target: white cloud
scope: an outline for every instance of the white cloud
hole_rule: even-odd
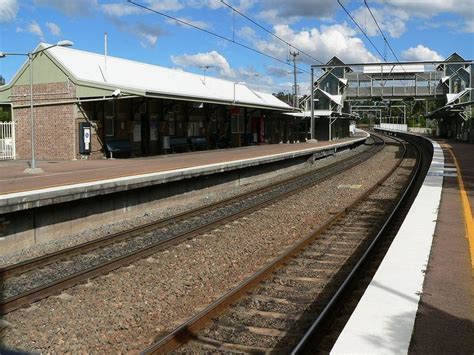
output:
[[[158,11],[177,11],[183,9],[185,5],[180,1],[178,0],[146,0],[146,2],[151,9]]]
[[[133,5],[126,3],[109,3],[107,4],[102,4],[101,7],[102,11],[107,15],[112,16],[118,16],[118,17],[122,16],[140,14],[145,13],[145,10],[134,5]]]
[[[445,59],[445,58],[433,50],[420,44],[415,47],[411,47],[406,50],[402,52],[402,57],[404,60],[417,61],[424,61],[429,60],[440,61]]]
[[[411,18],[425,19],[426,20],[435,17],[439,15],[448,13],[458,15],[465,21],[462,23],[458,24],[458,32],[474,32],[474,29],[472,23],[474,16],[474,5],[473,0],[427,0],[423,1],[409,0],[376,0],[378,3],[383,5],[383,12],[390,13],[396,11],[400,14],[405,14],[405,18],[399,18],[399,21],[407,21]],[[371,6],[373,12],[374,8],[375,7]]]
[[[409,19],[409,15],[405,11],[397,9],[379,8],[371,8],[372,12],[383,32],[390,34],[391,37],[397,38],[406,32],[406,23]],[[353,16],[366,33],[370,36],[376,36],[380,35],[376,24],[366,7],[362,6],[352,13]]]
[[[367,50],[360,38],[355,37],[356,32],[344,23],[327,26],[323,25],[320,29],[316,28],[296,32],[287,25],[279,25],[273,27],[274,33],[281,38],[323,62],[326,62],[335,55],[345,62],[372,62],[378,60],[371,52]],[[288,47],[276,39],[272,39],[268,41],[260,39],[256,40],[255,45],[261,51],[285,60],[288,55]],[[315,61],[304,55],[300,55],[298,59],[313,63]]]
[[[268,75],[279,78],[288,77],[293,72],[289,69],[291,68],[283,68],[270,65],[271,66],[267,66],[266,70]]]
[[[195,20],[189,18],[183,17],[177,17],[179,20],[190,24],[197,27],[205,29],[208,29],[212,27],[211,24],[203,21]],[[192,28],[175,20],[169,19],[166,21],[171,24],[181,26],[185,28]]]
[[[141,39],[140,43],[142,47],[147,47],[155,45],[159,37],[166,33],[163,29],[157,26],[152,26],[142,22],[129,23],[117,17],[109,17],[109,19],[119,30],[133,34]]]
[[[69,1],[61,0],[34,0],[34,5],[39,5],[52,7],[58,10],[64,14],[70,17],[76,17],[93,15],[98,7],[98,0],[67,0]]]
[[[131,15],[150,14],[151,12],[136,5],[130,3],[124,2],[118,2],[114,3],[108,3],[100,5],[101,9],[106,15],[119,17]],[[177,11],[183,9],[184,5],[181,1],[177,0],[145,0],[143,4],[144,5],[156,11]]]
[[[448,12],[462,14],[473,14],[474,9],[472,0],[427,0],[423,1],[409,0],[377,0],[377,2],[390,6],[394,8],[402,9],[417,16],[434,16],[443,13]]]
[[[320,0],[316,1],[312,0],[294,0],[290,1],[286,0],[264,0],[260,2],[263,9],[257,16],[272,24],[288,24],[294,22],[303,17],[308,18],[330,19],[339,8],[337,1],[333,0]]]
[[[170,56],[173,63],[179,66],[184,67],[193,67],[197,68],[205,66],[211,66],[219,71],[219,75],[225,78],[234,78],[236,75],[234,70],[230,68],[229,64],[225,57],[216,51],[206,52],[208,53],[186,54],[174,56]]]
[[[33,21],[28,25],[27,30],[28,32],[32,34],[36,35],[43,41],[44,41],[44,37],[43,32],[40,26],[36,21]]]
[[[55,36],[59,36],[61,34],[61,30],[59,26],[56,24],[52,22],[47,22],[46,25],[51,33],[51,34]]]
[[[221,8],[226,6],[219,0],[185,0],[186,5],[195,8],[201,8],[206,7],[213,10]],[[226,2],[230,4],[235,8],[242,12],[252,7],[256,2],[256,0],[240,0],[239,2],[235,1],[226,0]]]
[[[0,0],[0,23],[5,23],[13,21],[15,19],[18,12],[19,6],[16,0]]]
[[[242,27],[236,31],[237,36],[245,40],[252,42],[257,38],[256,33],[252,28],[248,26],[243,26],[245,27]]]
[[[220,0],[190,0],[186,1],[187,5],[194,8],[200,8],[207,7],[214,10],[222,7],[223,5]]]

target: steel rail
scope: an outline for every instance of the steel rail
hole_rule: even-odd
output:
[[[68,288],[132,263],[171,246],[178,244],[185,240],[190,239],[205,232],[249,214],[262,208],[324,181],[357,165],[374,155],[381,149],[385,148],[385,143],[380,146],[374,146],[373,150],[362,153],[354,157],[349,157],[339,162],[334,163],[316,171],[311,172],[273,184],[263,189],[246,193],[220,202],[210,206],[206,206],[187,212],[183,213],[168,220],[154,222],[109,236],[74,247],[65,249],[66,254],[57,252],[30,260],[32,266],[28,266],[28,262],[17,264],[19,268],[32,269],[41,265],[43,266],[71,255],[76,255],[80,253],[113,243],[119,238],[123,240],[148,231],[176,222],[228,204],[262,192],[271,190],[306,177],[312,174],[326,172],[338,167],[340,169],[310,183],[291,190],[257,204],[241,210],[235,213],[168,239],[160,241],[149,246],[144,249],[140,249],[89,269],[81,271],[27,291],[0,301],[0,316],[49,296],[56,294]],[[4,269],[5,273],[12,275],[17,274],[13,270],[16,265]],[[344,162],[348,164],[341,169],[340,164]],[[4,279],[4,274],[0,274],[0,280]],[[381,139],[378,135],[373,136]],[[47,263],[41,261],[46,259]]]
[[[399,167],[405,158],[407,150],[406,145],[402,143],[403,152],[398,160],[397,164],[376,183],[361,196],[347,207],[340,211],[316,230],[312,231],[301,240],[294,245],[290,247],[279,256],[267,264],[255,274],[241,282],[237,286],[226,293],[203,310],[177,328],[172,332],[143,351],[143,354],[162,354],[169,353],[190,340],[194,339],[196,333],[207,325],[211,319],[223,312],[228,307],[257,286],[260,282],[264,280],[290,260],[327,230],[367,197],[388,179]],[[391,136],[390,138],[400,141]]]
[[[290,354],[294,355],[303,353],[304,348],[313,337],[314,337],[317,330],[326,319],[329,314],[337,303],[341,296],[347,289],[362,265],[366,261],[368,256],[387,229],[388,226],[393,219],[395,214],[399,212],[400,207],[407,197],[418,178],[423,164],[423,156],[419,148],[415,146],[418,153],[417,163],[410,179],[404,190],[402,195],[375,237],[364,252],[333,296],[323,309],[300,341]]]

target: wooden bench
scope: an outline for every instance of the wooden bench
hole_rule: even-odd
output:
[[[208,148],[207,141],[206,137],[191,137],[190,139],[191,145],[193,150],[201,150],[206,149]]]
[[[183,138],[171,137],[170,140],[170,144],[171,152],[176,152],[177,150],[182,151],[188,151],[190,146],[190,145],[187,138]]]
[[[123,154],[121,153],[126,153],[130,156],[132,152],[132,147],[129,142],[128,140],[116,138],[108,138],[105,143],[108,151],[110,154],[110,158],[113,158],[113,154],[116,153]]]

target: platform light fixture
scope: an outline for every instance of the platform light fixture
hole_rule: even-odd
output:
[[[59,46],[62,47],[68,47],[73,46],[73,42],[68,40],[61,40],[56,43],[45,48],[39,49],[33,52],[23,53],[10,53],[0,52],[0,58],[4,58],[8,56],[27,56],[28,58],[29,71],[30,93],[30,113],[31,135],[31,161],[30,168],[25,169],[25,173],[39,173],[43,172],[41,168],[36,168],[35,149],[35,128],[34,115],[33,88],[33,60],[34,56],[47,50],[51,48]]]

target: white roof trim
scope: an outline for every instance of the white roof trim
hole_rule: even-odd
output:
[[[243,106],[248,105],[271,109],[292,110],[292,107],[283,102],[271,94],[255,91],[242,84],[220,79],[195,74],[178,70],[115,57],[107,56],[107,66],[105,66],[104,55],[65,47],[53,47],[46,52],[75,78],[81,82],[96,85],[103,85],[124,91],[139,92],[143,94],[150,92],[166,96],[199,99]],[[45,48],[46,44],[40,44]]]
[[[302,112],[293,112],[283,113],[286,115],[297,117],[311,117],[311,111],[304,111]],[[334,112],[330,110],[314,110],[314,116],[317,117],[321,117],[332,116],[330,115]]]
[[[447,98],[447,102],[446,105],[448,105],[452,103],[461,97],[468,92],[472,90],[471,88],[467,88],[465,89],[459,93],[453,94],[446,94]]]
[[[319,90],[331,100],[337,104],[341,106],[342,106],[342,95],[334,95],[330,94],[327,92],[319,88],[317,89]]]

